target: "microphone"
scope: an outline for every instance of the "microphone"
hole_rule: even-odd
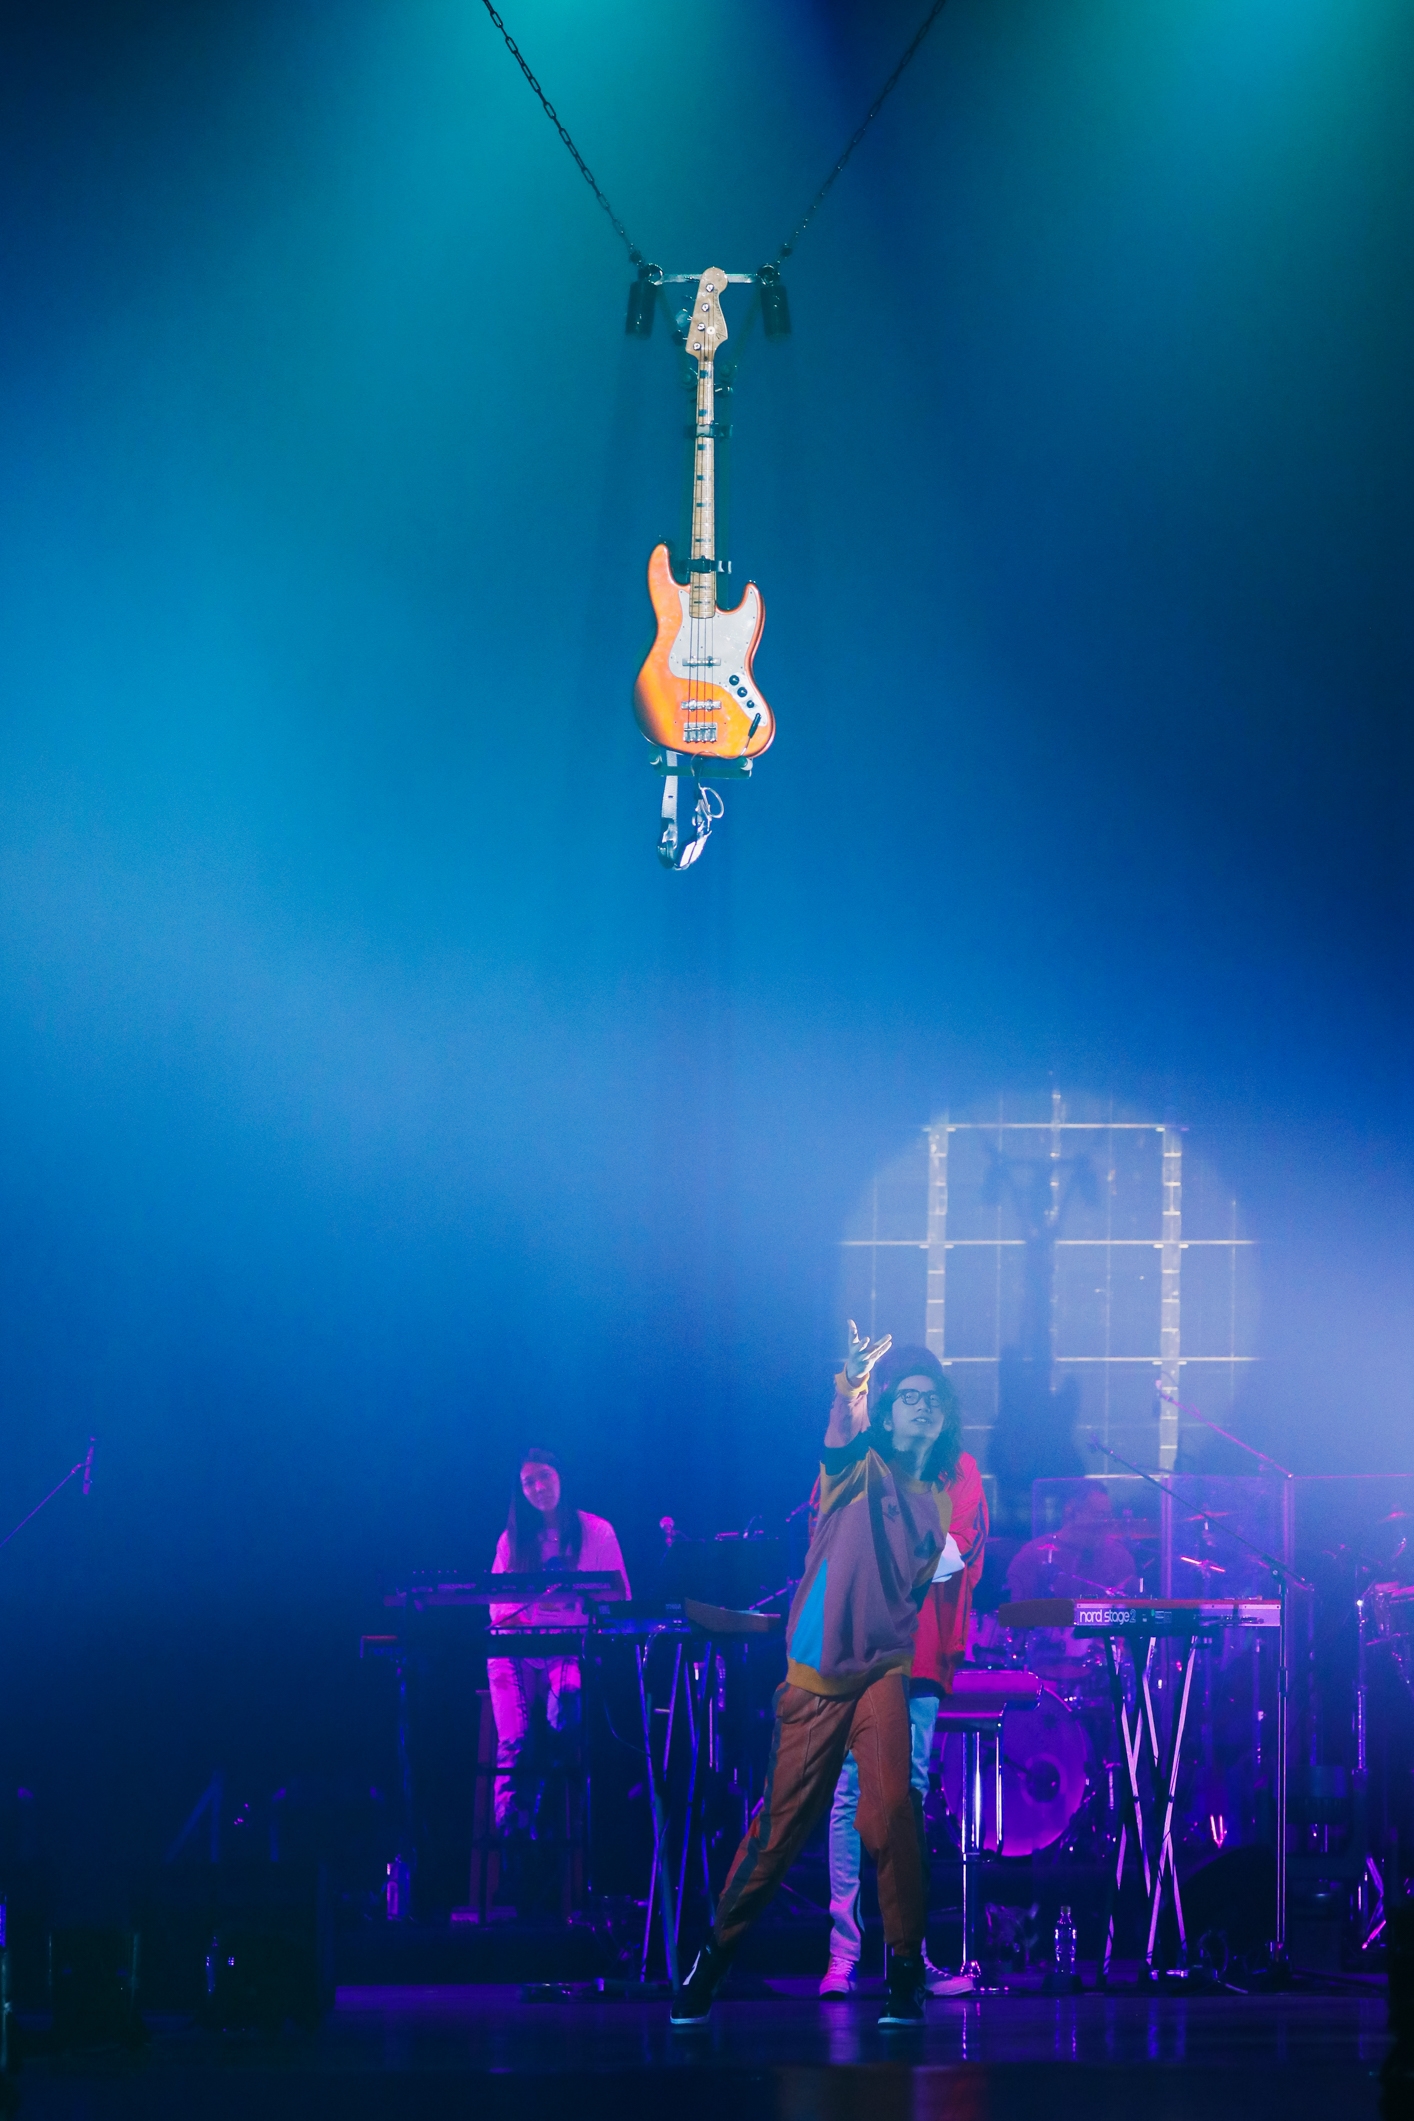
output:
[[[96,1448],[96,1437],[91,1435],[83,1468],[82,1487],[82,1492],[85,1496],[89,1494],[91,1489],[94,1457]]]

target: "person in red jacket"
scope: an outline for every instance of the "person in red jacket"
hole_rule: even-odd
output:
[[[946,1579],[934,1582],[922,1607],[914,1642],[909,1701],[912,1739],[912,1784],[920,1809],[926,1793],[939,1700],[952,1691],[954,1675],[966,1652],[974,1589],[981,1578],[989,1520],[981,1474],[972,1455],[962,1449],[961,1407],[939,1364],[929,1355],[926,1359],[947,1409],[944,1431],[943,1478],[951,1503],[950,1533],[960,1564]],[[832,1805],[828,1834],[831,1922],[829,1967],[819,1986],[822,1997],[846,1997],[855,1987],[862,1940],[860,1913],[861,1842],[855,1820],[859,1799],[858,1773],[851,1755],[842,1769]],[[928,1992],[937,1995],[965,1994],[974,1986],[970,1974],[950,1975],[934,1966],[924,1950]],[[924,1350],[898,1351],[912,1370],[923,1366]],[[888,1381],[884,1365],[880,1364],[880,1387]]]
[[[912,1694],[933,1693],[936,1700],[952,1692],[955,1672],[965,1658],[975,1589],[982,1576],[989,1519],[981,1473],[972,1454],[959,1449],[956,1471],[947,1484],[952,1503],[951,1531],[959,1550],[962,1568],[945,1581],[934,1585],[922,1610],[915,1642],[912,1681]]]

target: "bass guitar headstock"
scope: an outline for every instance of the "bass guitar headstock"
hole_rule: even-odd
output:
[[[719,299],[728,282],[726,273],[719,268],[710,268],[701,276],[687,333],[686,350],[700,364],[712,363],[719,347],[727,340],[728,332]]]

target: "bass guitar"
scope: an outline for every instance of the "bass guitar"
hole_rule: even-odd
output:
[[[634,709],[644,735],[668,752],[682,754],[686,763],[708,759],[749,761],[767,750],[775,735],[775,719],[755,680],[751,664],[764,626],[764,604],[758,587],[750,582],[734,609],[718,605],[719,570],[715,550],[715,454],[714,361],[728,334],[719,300],[728,276],[716,267],[701,275],[685,348],[697,367],[691,544],[688,584],[680,585],[672,575],[667,544],[656,545],[647,564],[648,591],[657,620],[656,638],[635,682]]]

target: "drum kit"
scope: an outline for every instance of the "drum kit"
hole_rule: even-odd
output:
[[[1358,1647],[1355,1719],[1356,1772],[1364,1776],[1368,1766],[1371,1682],[1392,1682],[1402,1699],[1406,1716],[1414,1704],[1414,1585],[1395,1582],[1372,1582],[1357,1602]]]
[[[1387,1582],[1372,1584],[1362,1603],[1362,1622],[1367,1655],[1373,1647],[1386,1652],[1410,1695],[1414,1697],[1414,1585]]]
[[[978,1613],[970,1655],[981,1668],[1030,1671],[1039,1683],[1035,1699],[1008,1706],[1001,1728],[999,1842],[995,1782],[983,1777],[981,1848],[1003,1858],[1103,1864],[1118,1847],[1123,1818],[1124,1750],[1102,1642],[1082,1639],[1074,1628],[1003,1627],[996,1612]],[[1203,1641],[1193,1672],[1190,1734],[1177,1787],[1173,1834],[1198,1865],[1227,1847],[1273,1842],[1277,1795],[1277,1643],[1275,1630],[1230,1626]],[[1359,1642],[1354,1676],[1353,1774],[1363,1780],[1371,1748],[1392,1715],[1399,1727],[1383,1739],[1404,1754],[1414,1710],[1414,1583],[1370,1579],[1387,1572],[1400,1553],[1383,1552],[1384,1573],[1368,1555],[1340,1549],[1342,1593],[1334,1585],[1322,1589],[1323,1620],[1315,1636],[1310,1608],[1293,1614],[1298,1639],[1314,1644],[1354,1599]],[[1209,1601],[1249,1597],[1269,1586],[1223,1540],[1222,1511],[1194,1511],[1173,1527],[1173,1588]],[[965,1799],[965,1750],[961,1734],[940,1738],[929,1837],[942,1855],[955,1841]],[[1293,1772],[1302,1779],[1323,1723],[1343,1723],[1347,1711],[1322,1695],[1333,1681],[1304,1656],[1311,1697],[1294,1703]],[[1044,1535],[1030,1542],[1028,1589],[1043,1597],[1062,1588],[1083,1594],[1074,1573],[1077,1555],[1062,1537]],[[1134,1556],[1135,1578],[1158,1582],[1159,1533],[1153,1522],[1115,1515],[1114,1532]],[[1379,1835],[1354,1909],[1361,1951],[1379,1941],[1383,1915]],[[1160,1717],[1168,1684],[1163,1643],[1150,1644],[1147,1671]],[[1293,1850],[1321,1837],[1295,1814]],[[1131,1716],[1142,1674],[1122,1668]],[[1376,1530],[1402,1532],[1396,1510]]]
[[[981,1668],[1029,1670],[1040,1681],[1036,1700],[1009,1706],[1003,1725],[1000,1769],[1002,1833],[998,1844],[992,1780],[984,1785],[983,1849],[1006,1858],[1050,1854],[1056,1859],[1100,1860],[1113,1848],[1122,1822],[1118,1783],[1123,1761],[1103,1641],[1079,1637],[1073,1628],[1004,1628],[994,1612],[976,1615],[971,1656]],[[1182,1836],[1216,1845],[1254,1835],[1266,1722],[1276,1677],[1262,1669],[1262,1646],[1256,1639],[1214,1637],[1206,1645],[1195,1700],[1200,1747],[1183,1792],[1188,1801]],[[1119,1586],[1092,1582],[1077,1573],[1077,1552],[1063,1538],[1042,1536],[1027,1544],[1028,1590],[1042,1597],[1057,1592],[1102,1594]],[[1192,1524],[1185,1587],[1205,1596],[1226,1596],[1228,1571],[1211,1554],[1219,1512],[1208,1511]],[[1134,1582],[1157,1575],[1159,1536],[1154,1523],[1125,1513],[1112,1519],[1112,1534],[1134,1560]],[[939,1745],[938,1794],[954,1822],[961,1814],[965,1774],[963,1739],[951,1733]],[[1154,1668],[1155,1697],[1164,1695],[1164,1673]]]
[[[1007,1709],[1002,1728],[1000,1765],[1002,1832],[998,1846],[994,1779],[984,1778],[982,1848],[1005,1857],[1026,1857],[1052,1849],[1057,1855],[1099,1852],[1113,1812],[1112,1779],[1106,1755],[1117,1754],[1102,1646],[1073,1640],[1069,1630],[1002,1628],[993,1613],[975,1614],[971,1656],[981,1668],[1030,1670],[1041,1682],[1035,1702],[1018,1701]],[[939,1745],[939,1795],[953,1821],[962,1816],[965,1781],[965,1742],[959,1734],[948,1734]],[[1034,1568],[1031,1588],[1048,1593],[1058,1580],[1073,1583],[1061,1539],[1039,1537],[1025,1551]]]
[[[1035,1702],[1010,1704],[1003,1721],[1001,1855],[1026,1857],[1074,1837],[1087,1800],[1099,1786],[1095,1772],[1099,1750],[1082,1708],[1045,1682]],[[950,1733],[941,1744],[941,1794],[953,1819],[962,1816],[965,1790],[964,1738]],[[990,1777],[983,1780],[984,1813],[982,1847],[998,1853],[994,1783]]]

